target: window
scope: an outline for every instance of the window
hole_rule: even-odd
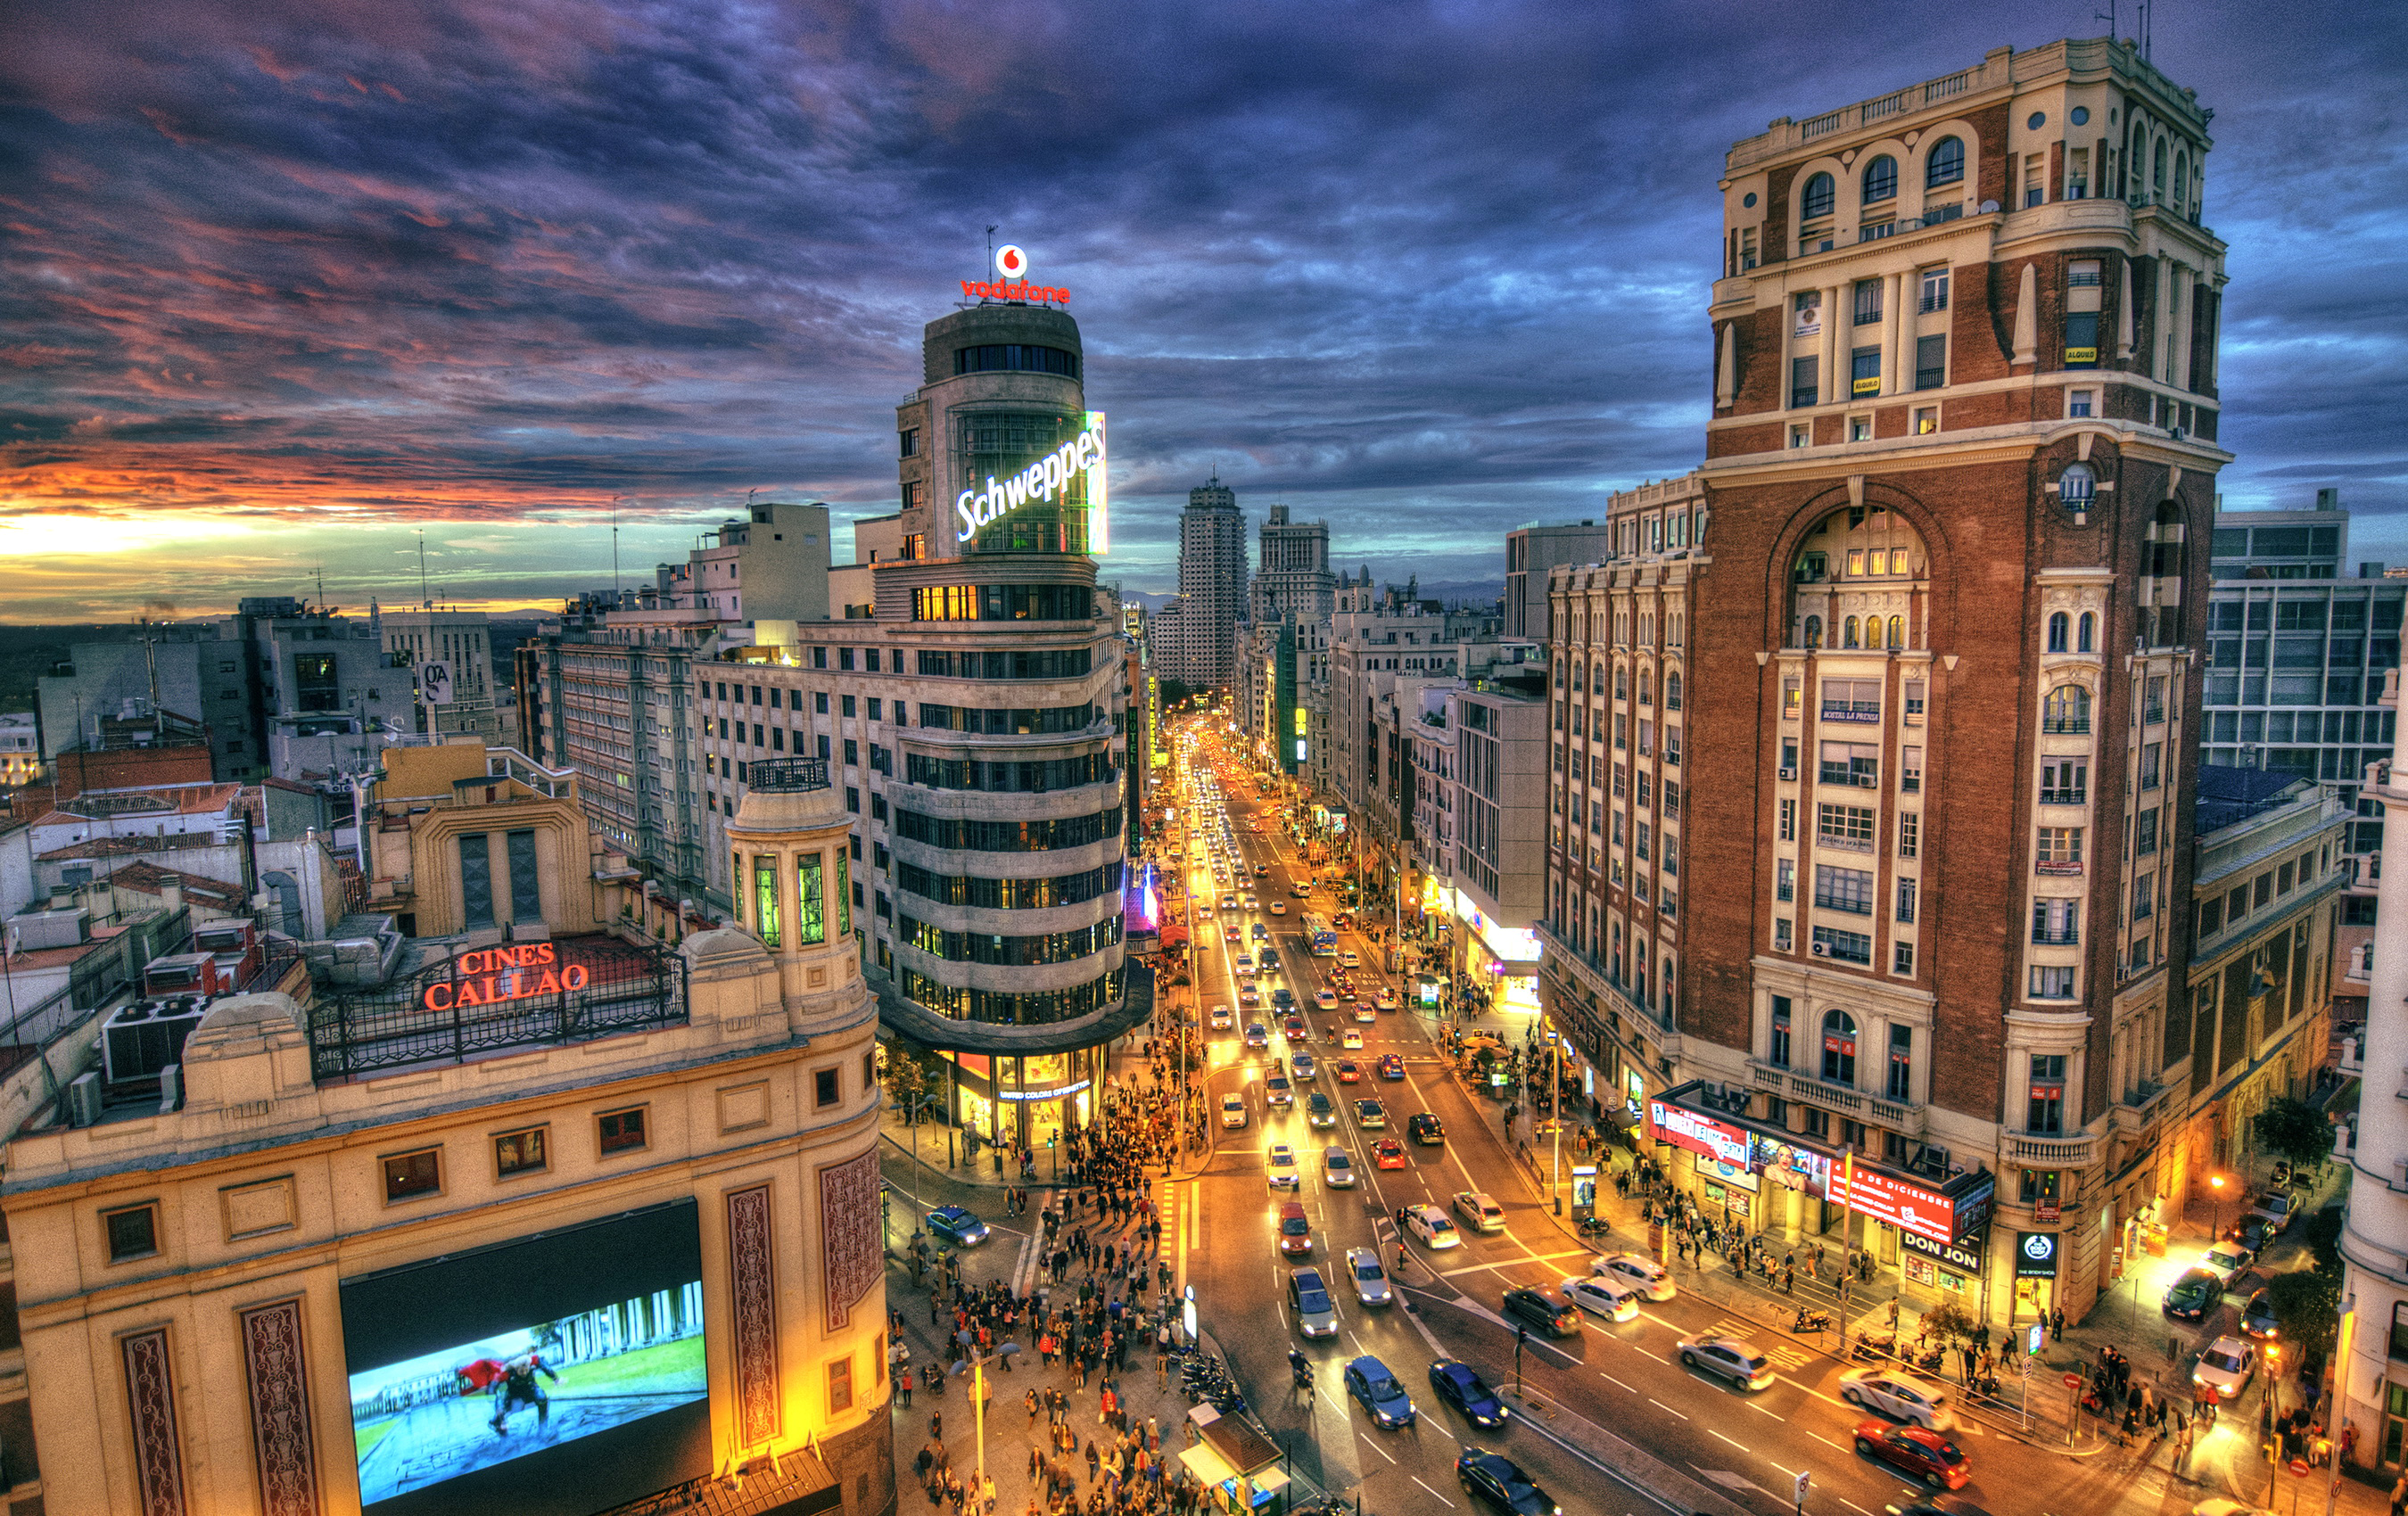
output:
[[[2060,653],[2068,651],[2071,621],[2065,612],[2056,612],[2051,615],[2046,624],[2045,651],[2052,653]]]
[[[1804,1134],[1820,1140],[1828,1140],[1829,1125],[1829,1113],[1818,1107],[1807,1106],[1801,1109],[1801,1129]]]
[[[146,1203],[109,1210],[103,1213],[103,1223],[111,1264],[122,1263],[157,1254],[157,1210],[154,1205]]]
[[[2040,709],[2040,730],[2065,737],[2090,732],[2090,692],[2076,683],[2062,683],[2048,694],[2049,697]]]
[[[1944,334],[1919,336],[1916,341],[1914,388],[1923,391],[1942,387],[1946,381],[1947,337]]]
[[[1901,879],[1897,881],[1896,895],[1896,919],[1899,922],[1912,924],[1916,919],[1917,896],[1917,881],[1913,879]]]
[[[906,458],[916,456],[919,451],[919,428],[908,428],[900,431],[898,456]]]
[[[1819,742],[1820,780],[1825,783],[1873,788],[1878,782],[1879,745],[1829,741]]]
[[[2133,880],[2131,906],[2131,920],[2136,922],[2152,918],[2156,893],[2156,874],[2143,874]]]
[[[1797,802],[1793,799],[1782,799],[1779,804],[1777,834],[1780,841],[1795,841],[1796,830],[1796,813]]]
[[[1873,875],[1870,871],[1817,865],[1815,871],[1815,905],[1819,908],[1863,915],[1871,914],[1872,905]]]
[[[1795,861],[1790,859],[1783,858],[1776,861],[1776,899],[1784,902],[1792,901],[1795,897]]]
[[[1926,713],[1928,699],[1928,682],[1920,679],[1902,680],[1902,699],[1905,720],[1910,724],[1919,723]],[[1900,635],[1903,627],[1894,627],[1892,639],[1895,645],[1903,646]]]
[[[1886,154],[1875,156],[1868,165],[1863,176],[1863,201],[1868,205],[1895,198],[1898,188],[1897,160]]]
[[[1889,1028],[1889,1060],[1885,1091],[1888,1099],[1902,1102],[1911,1099],[1913,1063],[1913,1030],[1910,1026],[1894,1023]],[[1908,959],[1899,965],[1898,972],[1911,973],[1911,951]]]
[[[2098,361],[2098,336],[2099,311],[2069,311],[2064,318],[2064,336],[2063,364],[2069,369],[2096,368]]]
[[[853,1403],[851,1355],[829,1361],[827,1367],[828,1394],[828,1411],[832,1414],[849,1410]]]
[[[1800,200],[1800,216],[1804,221],[1832,215],[1835,204],[1835,181],[1828,172],[1818,172],[1808,179]]]
[[[2029,971],[2028,998],[2039,1000],[2057,1000],[2073,998],[2075,991],[2075,970],[2072,966],[2033,965]]]
[[[833,1066],[813,1070],[815,1108],[824,1108],[840,1104],[840,1071]]]
[[[1788,448],[1802,449],[1812,445],[1811,427],[1803,423],[1790,426],[1788,436]],[[1806,398],[1800,400],[1793,393],[1792,405],[1811,405],[1814,403],[1810,387]],[[1811,359],[1800,361],[1811,363]]]
[[[1819,844],[1869,852],[1874,845],[1876,813],[1872,808],[1825,803],[1817,803],[1817,840]]]
[[[2162,723],[2165,719],[2165,697],[2167,681],[2162,676],[2149,678],[2144,683],[2143,722],[2149,724]]]
[[[1927,157],[1927,190],[1962,182],[1965,176],[1965,154],[1962,140],[1953,136],[1942,139],[1932,147]]]
[[[1861,442],[1872,440],[1875,436],[1875,424],[1872,416],[1866,414],[1847,417],[1846,422],[1847,441]],[[1871,381],[1877,386],[1878,379]]]
[[[2028,1104],[2027,1132],[2039,1135],[2054,1135],[2063,1131],[2063,1108],[2065,1091],[2066,1059],[2063,1054],[2032,1054],[2029,1061],[2030,1078]]]
[[[441,1187],[439,1149],[430,1148],[386,1157],[381,1162],[386,1200],[388,1204],[439,1194]]]
[[[2076,899],[2035,899],[2032,908],[2031,942],[2043,946],[2078,946],[2080,939],[2080,901]]]
[[[647,1146],[646,1108],[638,1107],[598,1114],[596,1119],[598,1151],[604,1156],[642,1150]]]
[[[1775,919],[1774,927],[1775,950],[1785,952],[1791,951],[1793,944],[1793,923],[1790,918],[1784,917]]]
[[[2024,1168],[2020,1175],[2019,1202],[2028,1205],[2057,1202],[2059,1191],[2059,1175],[2057,1171],[2038,1171]]]
[[[1899,942],[1893,945],[1893,974],[1911,977],[1914,972],[1914,950],[1912,943]]]
[[[2088,418],[2094,415],[2096,392],[2089,390],[2073,390],[2069,393],[2068,405],[2068,417],[2072,418]]]
[[[2134,840],[2134,855],[2139,858],[2153,855],[2158,848],[2159,812],[2156,808],[2140,813],[2137,819]]]
[[[1793,358],[1791,365],[1791,391],[1790,405],[1794,408],[1813,407],[1818,403],[1819,377],[1819,362],[1813,355]],[[1793,430],[1791,446],[1801,447],[1810,445],[1811,434],[1808,428],[1799,427]]]
[[[1822,681],[1821,701],[1821,720],[1828,722],[1879,723],[1881,717],[1881,681],[1877,679],[1826,679]]]
[[[462,885],[463,925],[471,930],[494,925],[491,860],[487,833],[478,832],[459,835],[456,842]]]
[[[1877,346],[1855,348],[1851,352],[1851,394],[1856,395],[1876,394],[1880,392],[1881,365],[1881,349]],[[1853,418],[1851,440],[1865,440],[1870,437],[1870,418],[1861,418],[1866,430],[1860,435],[1856,434]]]
[[[2044,874],[2079,875],[2082,871],[2083,829],[2079,827],[2042,827],[2039,829],[2038,851],[2038,872]]]
[[[506,1179],[523,1174],[543,1172],[548,1166],[547,1128],[537,1127],[496,1135],[494,1138],[495,1171],[498,1178]]]
[[[1899,816],[1899,856],[1902,858],[1914,858],[1918,856],[1919,843],[1919,812],[1901,812]]]
[[[1771,1026],[1768,1061],[1775,1067],[1789,1067],[1792,1060],[1792,1002],[1788,996],[1773,995],[1771,999]]]
[[[1856,281],[1853,288],[1852,305],[1854,324],[1864,325],[1881,322],[1883,315],[1884,280],[1880,279],[1870,279]]]
[[[1853,1018],[1844,1011],[1835,1009],[1826,1013],[1822,1023],[1823,1038],[1821,1063],[1821,1077],[1826,1080],[1853,1086],[1856,1077],[1856,1026]]]
[[[2086,612],[2080,617],[2076,651],[2085,653],[2089,653],[2095,651],[2097,619],[2095,613]]]
[[[1940,408],[1936,406],[1916,408],[1913,415],[1913,431],[1914,435],[1923,436],[1934,434],[1940,429]]]
[[[2040,802],[2044,805],[2078,805],[2086,803],[2086,763],[2069,759],[2044,763],[2042,767]]]
[[[2143,748],[2140,779],[2140,788],[2144,791],[2157,789],[2159,785],[2161,774],[2162,744],[2151,743]]]
[[[1818,955],[1858,965],[1870,965],[1871,961],[1871,939],[1870,935],[1815,925],[1812,933],[1812,940]]]
[[[1794,721],[1799,718],[1802,708],[1801,679],[1793,676],[1784,679],[1783,682],[1782,706],[1782,718],[1786,721]]]

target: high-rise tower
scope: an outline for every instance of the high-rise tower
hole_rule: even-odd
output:
[[[1336,585],[1328,560],[1328,528],[1326,522],[1291,522],[1286,505],[1273,505],[1260,531],[1259,562],[1252,588],[1250,620],[1258,624],[1273,623],[1291,614],[1302,622],[1323,622],[1333,613]]]
[[[1245,522],[1233,493],[1215,474],[1208,482],[1192,490],[1188,506],[1182,516],[1179,572],[1180,606],[1173,646],[1157,648],[1157,653],[1168,653],[1169,675],[1196,687],[1227,686],[1235,674],[1237,624],[1244,615],[1246,588]]]

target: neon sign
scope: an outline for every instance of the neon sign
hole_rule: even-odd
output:
[[[1083,478],[1086,483],[1090,553],[1099,556],[1109,551],[1106,428],[1103,411],[1083,412],[1084,430],[1001,483],[989,475],[983,490],[965,490],[957,496],[955,509],[961,524],[956,537],[964,543],[971,541],[982,529],[1009,513],[1027,506],[1047,504],[1065,493],[1071,481]]]
[[[998,282],[961,280],[965,297],[1028,303],[1055,303],[1067,305],[1070,295],[1067,289],[1032,285],[1025,279],[1030,265],[1025,250],[1016,245],[1007,244],[996,250],[994,263],[996,272],[1003,277]]]
[[[583,965],[558,965],[554,944],[538,943],[464,953],[457,961],[454,971],[462,977],[430,985],[423,993],[423,1002],[429,1010],[446,1011],[462,1007],[493,1004],[582,989],[590,982],[590,972]],[[520,972],[536,968],[539,973]]]

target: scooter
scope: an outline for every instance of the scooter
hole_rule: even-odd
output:
[[[1578,1224],[1578,1233],[1584,1237],[1602,1236],[1609,1234],[1611,1230],[1609,1223],[1602,1218],[1593,1216],[1583,1220]]]
[[[1828,1329],[1832,1320],[1828,1312],[1817,1311],[1810,1312],[1801,1307],[1798,1310],[1795,1318],[1789,1328],[1791,1333],[1800,1335],[1812,1332],[1818,1333]]]
[[[1877,1362],[1889,1360],[1896,1355],[1897,1340],[1894,1333],[1860,1336],[1851,1346],[1850,1354],[1856,1361]]]

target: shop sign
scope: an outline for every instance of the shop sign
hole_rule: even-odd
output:
[[[2019,1278],[2055,1278],[2058,1271],[2059,1236],[2055,1233],[2017,1233],[2014,1274]]]
[[[1656,1100],[1648,1101],[1650,1121],[1656,1137],[1737,1168],[1747,1168],[1749,1162],[1748,1134],[1707,1116]]]
[[[1957,1241],[1956,1205],[1935,1191],[1902,1178],[1860,1166],[1851,1175],[1835,1166],[1828,1180],[1829,1199],[1906,1232],[1942,1243]]]
[[[423,993],[423,1003],[429,1010],[449,1011],[460,1007],[494,1004],[584,989],[591,979],[587,966],[579,964],[557,965],[555,946],[548,942],[475,951],[461,955],[455,965],[456,978],[429,984]]]
[[[2059,1222],[2061,1215],[2061,1206],[2056,1201],[2042,1201],[2035,1204],[2036,1220],[2050,1223]]]
[[[1984,1239],[1980,1237],[1969,1238],[1966,1244],[1938,1242],[1911,1232],[1900,1231],[1900,1244],[1907,1249],[1942,1262],[1958,1270],[1978,1276],[1985,1270]]]
[[[1090,1088],[1092,1081],[1083,1080],[1070,1084],[1050,1089],[1037,1090],[1005,1091],[999,1093],[997,1098],[1010,1102],[1035,1102],[1064,1098]]]

